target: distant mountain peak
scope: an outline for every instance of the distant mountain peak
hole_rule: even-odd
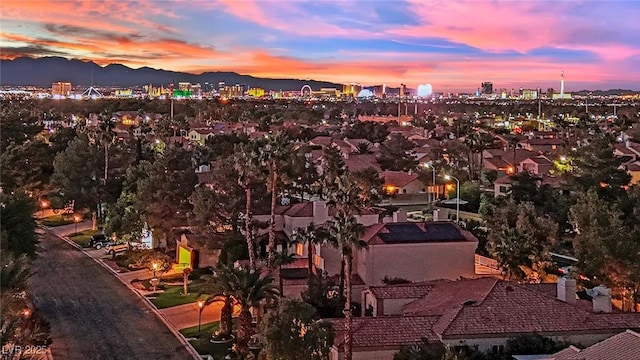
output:
[[[341,84],[311,80],[262,78],[230,72],[205,72],[201,74],[196,74],[157,69],[146,66],[136,69],[117,63],[101,66],[89,60],[70,59],[54,56],[37,58],[22,57],[11,60],[0,60],[0,85],[7,86],[32,86],[49,87],[53,82],[62,81],[70,82],[74,85],[83,85],[88,86],[92,84],[96,86],[111,86],[130,87],[151,84],[158,86],[181,81],[203,84],[207,82],[213,85],[223,81],[227,84],[243,84],[249,87],[258,87],[270,90],[299,90],[303,85],[308,84],[314,89],[319,89],[325,87],[336,87],[341,88]]]

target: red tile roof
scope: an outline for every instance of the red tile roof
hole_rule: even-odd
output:
[[[363,349],[369,350],[386,349],[398,349],[404,345],[420,344],[424,338],[431,342],[439,342],[438,338],[432,330],[433,326],[439,317],[429,316],[410,317],[404,316],[384,316],[380,317],[369,317],[353,318],[352,331],[353,349],[357,351]],[[344,319],[330,320],[335,332],[334,345],[341,349],[344,341],[345,324]]]
[[[640,327],[640,314],[633,313],[621,314],[596,314],[571,304],[559,300],[540,291],[533,290],[529,287],[501,280],[484,278],[441,284],[432,290],[426,297],[406,305],[403,309],[405,314],[417,315],[438,314],[450,315],[455,312],[455,315],[442,318],[434,330],[443,337],[457,338],[461,337],[498,336],[508,337],[525,333],[558,333],[592,331],[607,331]]]
[[[383,286],[374,286],[367,288],[378,300],[383,299],[416,299],[424,297],[434,286],[431,282],[422,282],[418,283],[414,283]]]
[[[550,359],[557,360],[640,360],[640,333],[628,330],[619,334],[597,343],[583,350],[571,347],[553,355]]]
[[[403,187],[414,181],[419,177],[417,173],[412,173],[400,171],[391,171],[387,170],[382,173],[382,176],[386,185],[392,185],[398,187]]]
[[[375,154],[350,154],[348,158],[344,160],[346,168],[347,168],[352,172],[356,172],[371,167],[375,169],[379,173],[382,171],[377,161]]]
[[[547,157],[543,156],[532,156],[522,161],[529,160],[530,160],[535,163],[541,165],[551,165],[552,163]]]

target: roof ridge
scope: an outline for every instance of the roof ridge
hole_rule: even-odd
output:
[[[482,304],[486,299],[489,294],[495,289],[496,285],[505,280],[501,280],[496,278],[491,278],[495,281],[493,283],[486,292],[486,293],[479,298],[478,304]],[[486,278],[488,277],[483,277]]]

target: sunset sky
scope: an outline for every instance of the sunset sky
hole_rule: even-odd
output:
[[[128,1],[0,0],[1,58],[55,56],[92,60],[100,64],[121,63],[135,68],[143,66],[197,73],[208,71],[231,71],[263,77],[281,77],[332,81],[341,83],[358,82],[368,85],[383,83],[396,87],[401,83],[414,87],[421,83],[432,83],[435,91],[473,91],[484,81],[492,81],[497,88],[544,87],[559,88],[560,73],[564,70],[567,90],[622,88],[640,90],[640,0],[615,1],[585,1],[381,0],[352,1],[348,0],[299,0]]]

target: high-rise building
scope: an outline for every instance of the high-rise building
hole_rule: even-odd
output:
[[[381,98],[385,97],[386,93],[386,84],[381,84],[383,85],[377,85],[373,87],[373,92],[375,97],[380,98]]]
[[[482,94],[488,95],[486,94],[493,94],[493,86],[492,82],[484,82],[481,84]]]
[[[72,86],[71,83],[67,82],[57,82],[52,84],[52,87],[51,94],[55,96],[65,96],[65,97],[70,95],[72,90]]]
[[[351,83],[349,84],[344,84],[343,87],[343,95],[347,96],[348,97],[355,97],[359,94],[362,89],[362,85],[358,83]]]
[[[408,94],[406,86],[406,84],[402,84],[400,85],[400,89],[399,96],[402,97],[406,97]]]

